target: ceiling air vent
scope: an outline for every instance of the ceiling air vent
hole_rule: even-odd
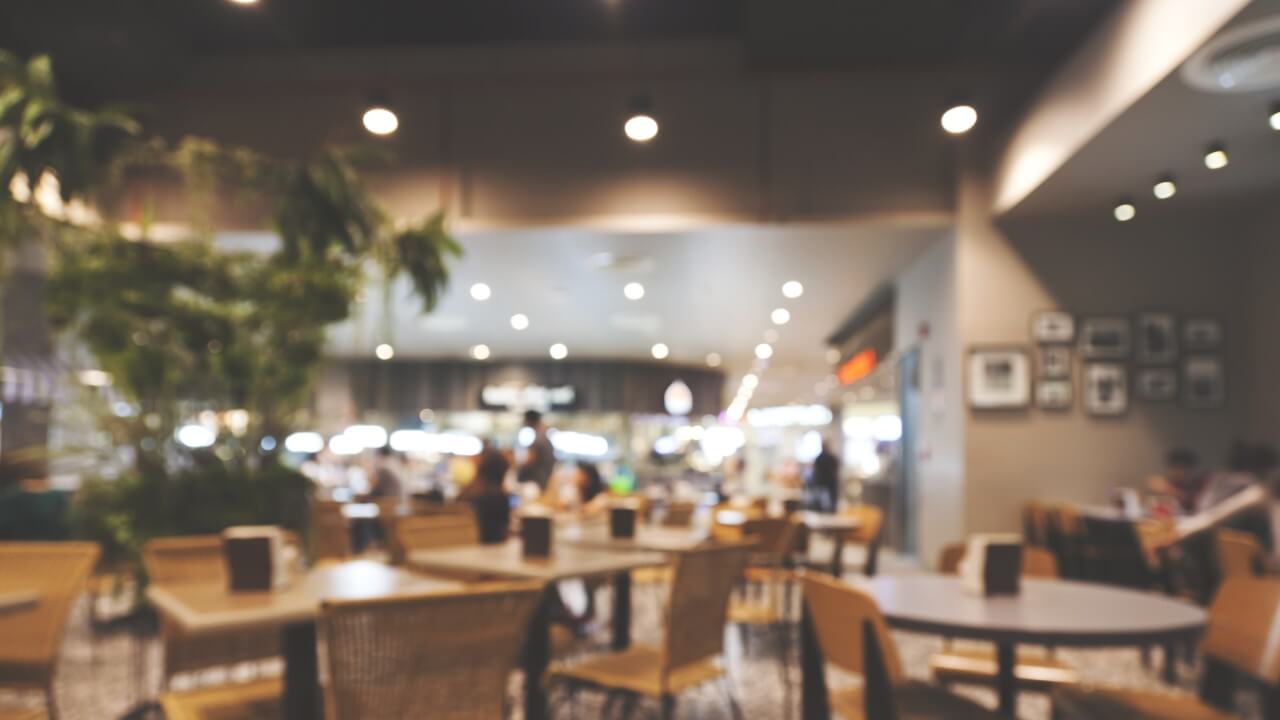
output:
[[[1186,62],[1182,69],[1182,76],[1189,85],[1202,91],[1222,93],[1243,93],[1280,88],[1280,16],[1263,19],[1233,28],[1212,39]]]

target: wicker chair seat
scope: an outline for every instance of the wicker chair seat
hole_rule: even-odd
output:
[[[970,683],[986,685],[994,685],[997,674],[997,659],[993,648],[986,647],[950,648],[933,656],[931,666],[933,677],[940,683]],[[1079,673],[1068,664],[1039,650],[1027,649],[1018,651],[1014,674],[1019,687],[1031,690],[1047,691],[1059,686],[1079,684]]]
[[[710,659],[698,661],[669,671],[665,688],[662,682],[662,656],[659,650],[651,646],[634,645],[626,651],[596,656],[572,665],[556,664],[548,671],[548,678],[628,691],[652,697],[677,694],[721,677],[724,673],[721,667]]]
[[[271,720],[280,716],[283,687],[279,678],[235,685],[211,687],[176,693],[167,693],[161,696],[161,703],[167,720]]]
[[[1063,720],[1130,720],[1135,717],[1153,720],[1231,720],[1239,716],[1206,705],[1194,696],[1187,693],[1171,691],[1147,691],[1130,689],[1096,688],[1061,688],[1053,693],[1054,717]]]
[[[918,681],[911,681],[894,688],[893,692],[899,720],[995,720],[999,715],[967,699],[949,693],[939,687]],[[830,693],[829,702],[833,716],[849,720],[865,720],[863,689],[859,687]]]

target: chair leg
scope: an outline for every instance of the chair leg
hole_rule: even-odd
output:
[[[50,720],[58,720],[59,715],[58,710],[55,691],[51,680],[45,689],[45,693],[47,709],[47,715]]]
[[[676,711],[676,698],[672,695],[664,695],[661,699],[661,720],[674,720]]]

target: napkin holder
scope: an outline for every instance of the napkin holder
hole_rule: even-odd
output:
[[[610,534],[613,539],[629,540],[634,538],[636,534],[639,513],[638,502],[623,500],[612,504],[609,509],[609,518]]]
[[[287,587],[289,564],[285,551],[284,534],[280,528],[272,526],[240,526],[226,529],[222,534],[224,556],[226,563],[230,592],[266,592]]]
[[[551,556],[553,528],[553,519],[549,514],[536,512],[527,512],[521,516],[520,531],[523,555],[527,558],[546,558]]]
[[[964,587],[971,592],[987,597],[1017,595],[1020,591],[1022,556],[1022,539],[1015,535],[978,535],[969,539],[964,560],[961,564],[961,577]]]

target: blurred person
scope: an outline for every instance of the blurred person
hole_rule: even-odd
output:
[[[368,493],[371,498],[403,498],[403,484],[397,468],[394,467],[395,459],[394,452],[388,445],[378,449],[374,470],[374,482]]]
[[[530,410],[524,414],[524,426],[534,431],[534,437],[528,448],[527,455],[518,472],[518,480],[523,483],[528,482],[535,483],[541,490],[545,491],[554,472],[556,463],[554,447],[547,436],[546,429],[543,424],[541,412]]]
[[[606,485],[598,468],[594,463],[579,460],[574,467],[571,473],[556,473],[543,496],[542,503],[550,507],[563,510],[575,509],[584,514],[596,514],[604,510],[609,497]]]
[[[840,458],[830,451],[830,443],[824,438],[819,455],[814,459],[809,477],[809,490],[815,509],[821,512],[832,512],[836,510],[839,493],[839,486]]]
[[[1194,511],[1199,512],[1206,512],[1244,490],[1261,483],[1261,474],[1270,470],[1261,466],[1259,446],[1238,442],[1233,445],[1228,457],[1227,471],[1211,473],[1199,493],[1194,497]]]
[[[504,486],[506,476],[512,464],[504,454],[487,444],[485,450],[477,457],[475,479],[464,488],[458,499],[471,504],[474,510],[481,544],[497,544],[506,542],[510,528],[511,498]]]
[[[1201,469],[1199,456],[1191,449],[1184,447],[1175,447],[1165,455],[1165,469],[1163,475],[1154,476],[1148,479],[1147,484],[1149,491],[1156,495],[1171,498],[1179,514],[1191,513],[1196,511],[1199,496],[1204,490],[1209,478],[1208,473]]]

